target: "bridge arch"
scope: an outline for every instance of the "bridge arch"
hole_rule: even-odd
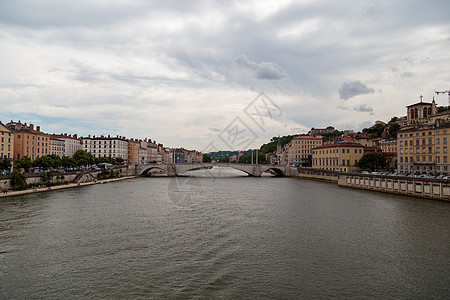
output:
[[[157,165],[155,166],[151,166],[147,168],[140,172],[140,176],[148,177],[151,176],[151,170],[156,170],[154,169],[165,171],[163,172],[167,174],[167,170],[164,165]]]
[[[274,172],[276,177],[285,177],[286,175],[284,171],[279,168],[275,167],[269,167],[271,168],[267,168],[264,172],[263,170],[263,174],[265,172],[272,171]]]
[[[272,165],[246,164],[231,163],[218,163],[214,164],[210,163],[196,164],[151,164],[141,165],[139,168],[139,175],[144,176],[148,176],[150,171],[154,169],[159,169],[165,172],[169,176],[176,176],[185,172],[195,170],[212,168],[213,166],[224,167],[235,169],[245,173],[250,176],[254,176],[259,177],[263,173],[272,170],[276,176],[287,176],[288,169],[284,166]]]

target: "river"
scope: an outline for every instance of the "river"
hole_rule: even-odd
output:
[[[66,190],[20,196],[1,199],[0,207],[0,299],[308,299],[450,299],[450,271],[450,203],[338,187],[334,184],[291,178],[261,177],[236,177],[232,170],[193,171],[194,177],[167,177],[139,178]],[[221,178],[207,177],[218,172]]]

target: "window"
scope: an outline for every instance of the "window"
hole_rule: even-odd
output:
[[[440,156],[436,156],[436,162],[439,163],[440,163]]]
[[[436,143],[437,145],[440,144],[440,138],[436,138]]]
[[[430,164],[432,161],[432,157],[431,156],[427,157],[430,158],[428,160]]]
[[[436,147],[436,153],[440,153],[440,147]]]
[[[428,147],[428,153],[432,153],[432,147]]]
[[[420,140],[416,140],[416,145],[420,145]]]
[[[430,137],[428,140],[428,144],[431,145],[432,143],[432,139]]]
[[[403,157],[400,157],[400,162],[403,163]]]
[[[443,148],[443,153],[447,153],[447,148],[445,145]]]
[[[447,156],[443,156],[443,162],[446,163],[447,163]]]
[[[443,138],[443,144],[447,144],[447,138]]]
[[[400,146],[403,146],[403,141],[400,141]]]

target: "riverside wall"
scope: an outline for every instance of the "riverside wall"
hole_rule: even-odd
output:
[[[76,171],[60,173],[54,173],[54,176],[51,182],[56,184],[57,183],[65,183],[63,182],[72,183],[76,178],[76,182],[84,182],[89,181],[96,178],[97,174],[101,172],[101,170],[90,170],[88,171]],[[136,170],[135,166],[131,165],[129,166],[118,167],[113,169],[114,171],[123,170],[120,172],[120,176],[136,176]],[[43,184],[42,178],[40,174],[26,174],[26,180],[27,184],[32,185],[38,185]],[[7,189],[11,189],[10,176],[0,176],[0,190],[5,188]],[[58,179],[57,177],[64,174],[64,179]]]
[[[443,180],[427,178],[423,178],[390,176],[377,176],[366,174],[339,174],[338,184],[339,186],[384,192],[417,197],[427,198],[446,201],[450,201],[450,182],[447,180]]]
[[[450,201],[450,181],[430,178],[422,178],[398,176],[390,176],[354,173],[348,173],[310,168],[306,168],[298,167],[298,177],[303,178],[327,181],[336,183],[340,186],[396,194],[447,201]]]

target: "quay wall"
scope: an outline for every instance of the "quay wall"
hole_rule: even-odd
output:
[[[96,178],[97,174],[101,172],[101,170],[92,170],[88,171],[75,171],[60,173],[55,173],[51,183],[61,183],[65,182],[70,183],[76,179],[76,182],[88,181],[92,179]],[[42,178],[40,174],[26,174],[26,180],[27,184],[32,185],[38,185],[43,184]],[[135,166],[123,166],[125,167],[114,168],[113,171],[122,170],[120,174],[122,176],[134,176],[136,172]],[[0,176],[0,190],[5,188],[7,189],[11,189],[10,176]],[[58,179],[57,177],[64,174],[64,179]]]
[[[298,174],[297,176],[301,178],[310,179],[314,179],[333,182],[338,183],[339,173],[340,172],[327,170],[308,168],[302,167],[298,167],[297,169]]]
[[[450,183],[448,180],[444,180],[424,178],[414,178],[391,176],[379,176],[367,174],[339,174],[338,186],[362,189],[389,193],[400,194],[410,196],[434,199],[446,201],[450,201]]]

